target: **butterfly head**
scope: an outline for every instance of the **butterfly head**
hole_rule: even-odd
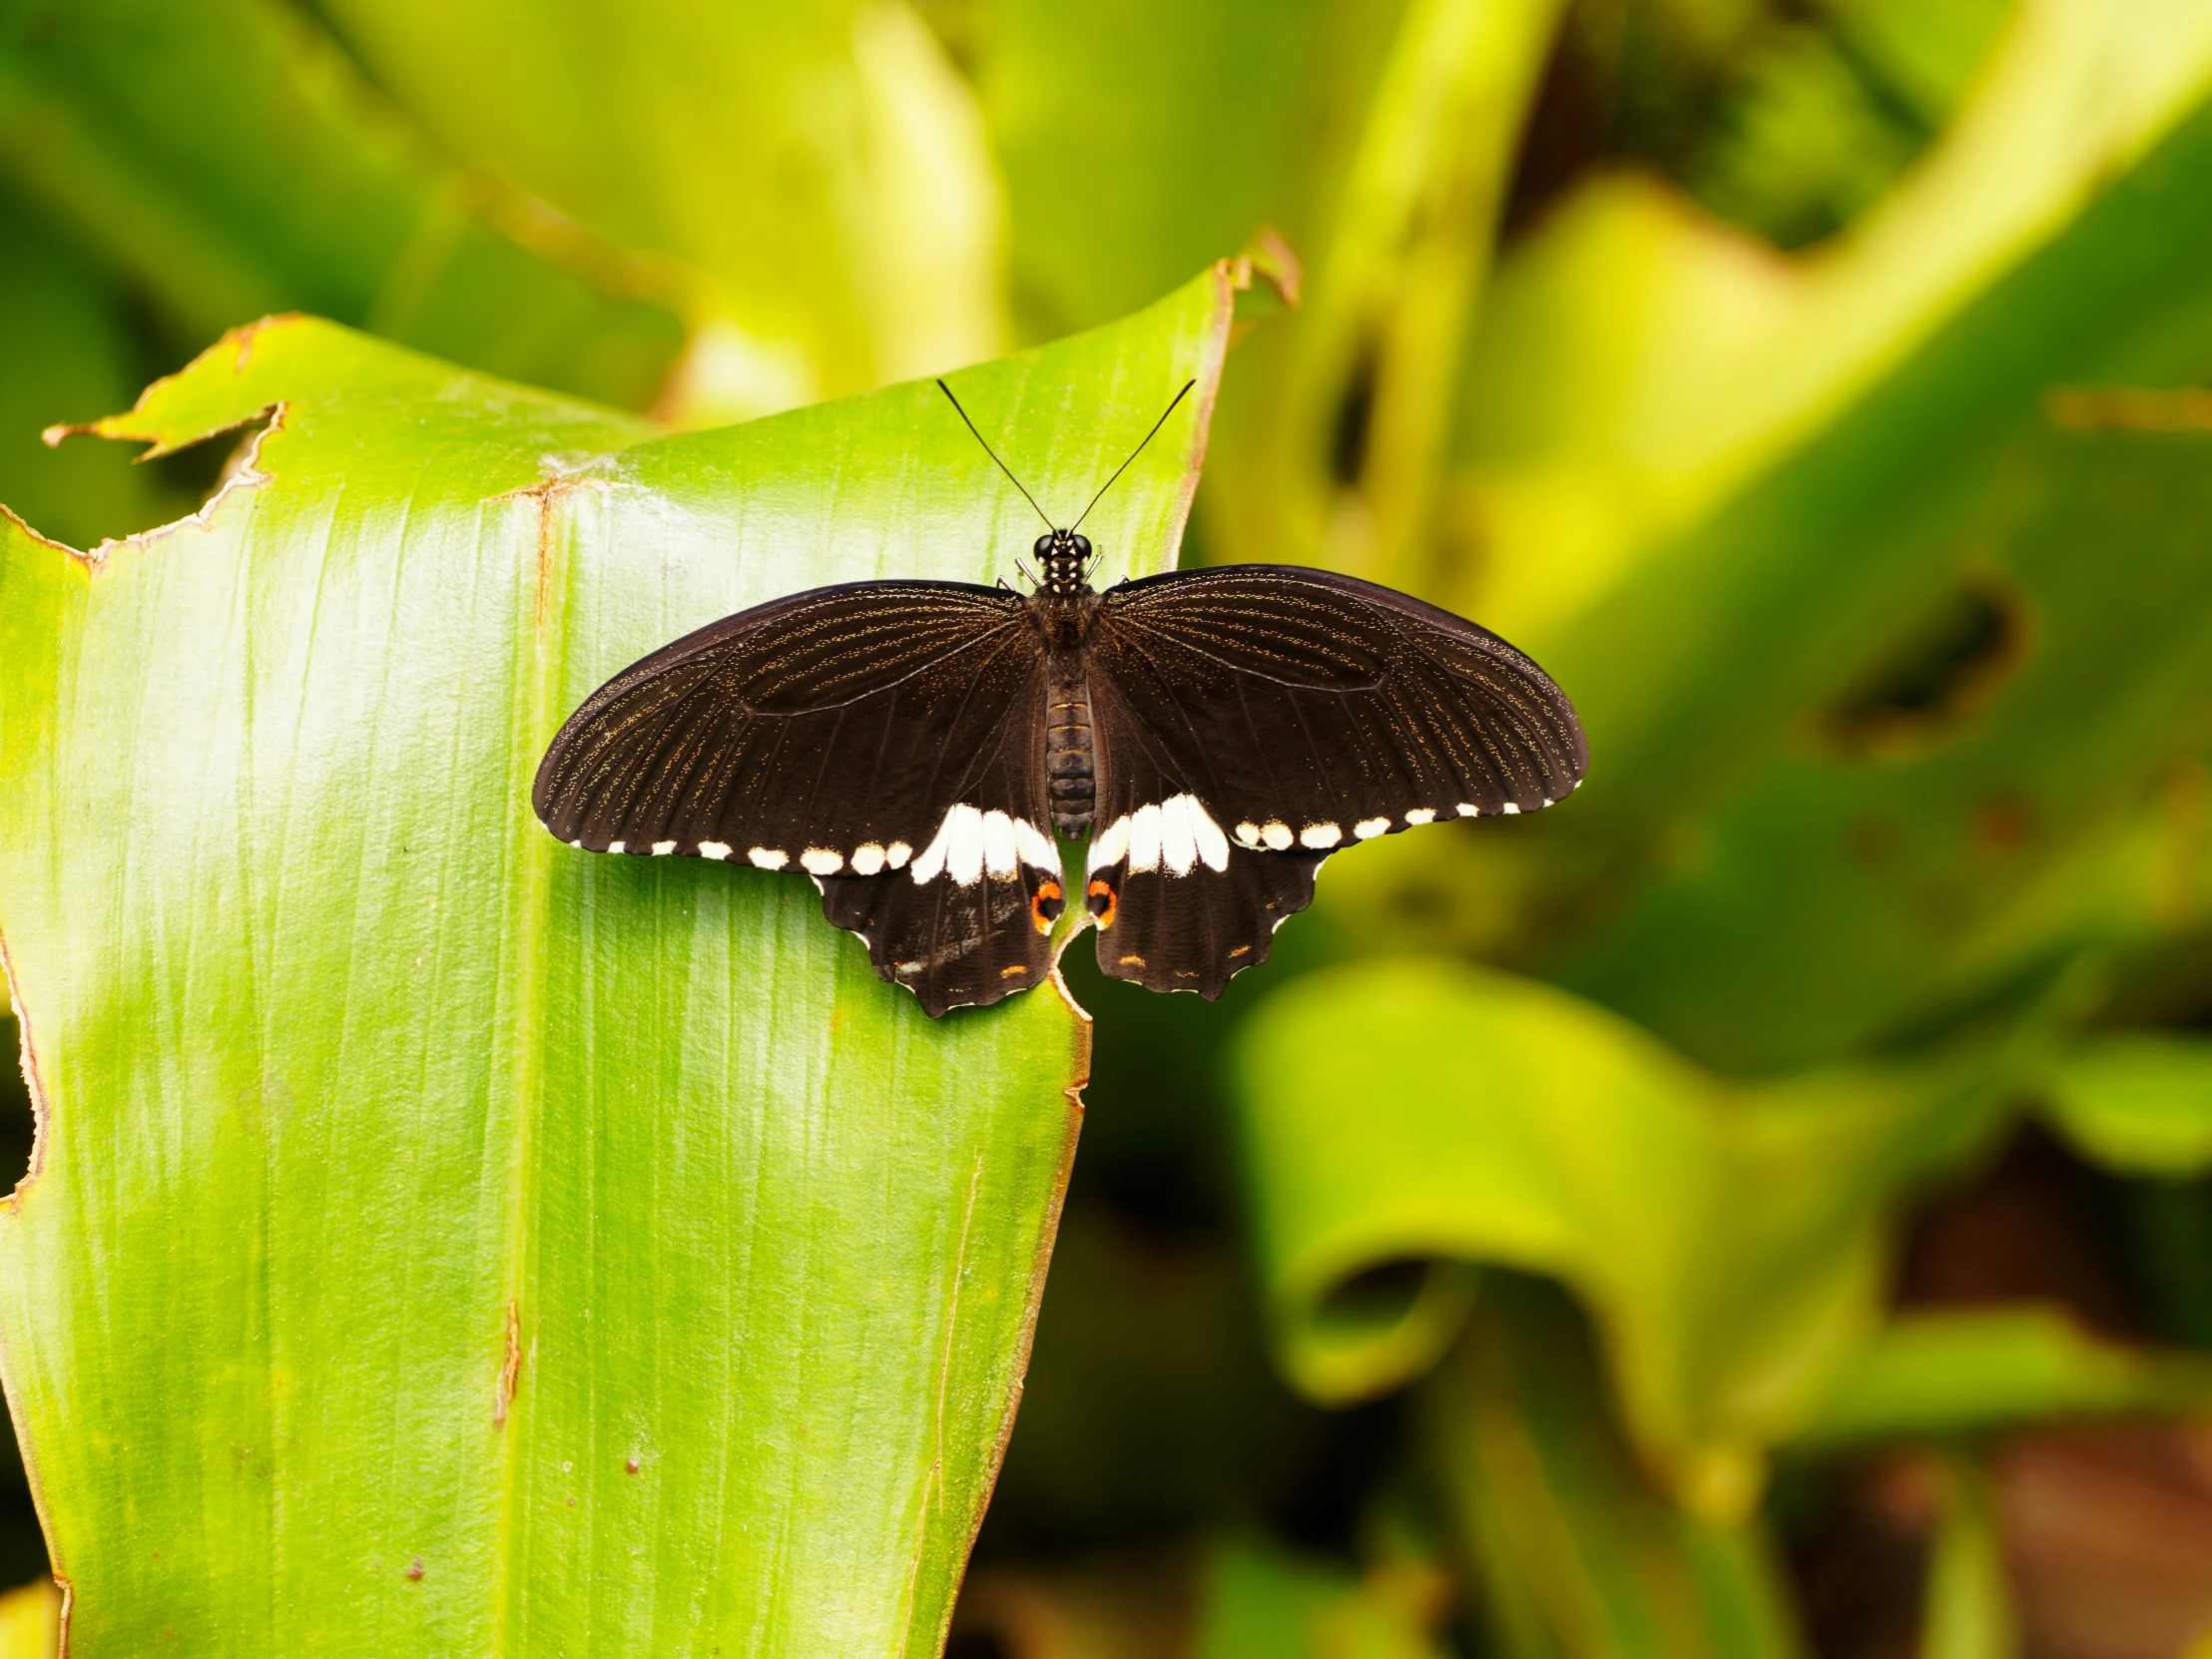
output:
[[[1047,535],[1039,537],[1033,547],[1039,570],[1038,584],[1041,591],[1056,595],[1074,595],[1086,591],[1092,548],[1087,538],[1071,530],[1054,529]]]

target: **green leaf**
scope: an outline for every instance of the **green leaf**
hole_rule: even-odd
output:
[[[1879,604],[1893,619],[1786,739],[1761,773],[1696,813],[1694,838],[1564,970],[1569,984],[1641,1020],[1710,1064],[1754,1070],[1814,1062],[2030,988],[2074,951],[2142,945],[2212,918],[2204,901],[2175,897],[2172,858],[2195,832],[2164,783],[2202,744],[2198,713],[2212,689],[2212,434],[2106,428],[2130,408],[2144,425],[2188,399],[2073,395],[1994,459],[1943,485],[1944,502],[1889,545],[1891,590],[1877,597],[1873,580],[1848,605]],[[1839,640],[1823,635],[1806,650],[1835,651]]]
[[[1977,1145],[2003,1109],[1987,1056],[1923,1074],[1832,1073],[1771,1085],[1757,1094],[1727,1089],[1615,1016],[1550,987],[1440,960],[1380,960],[1315,973],[1273,994],[1239,1035],[1236,1081],[1247,1136],[1260,1259],[1283,1364],[1296,1384],[1320,1400],[1348,1400],[1400,1384],[1435,1362],[1464,1319],[1471,1290],[1464,1264],[1492,1262],[1561,1279],[1585,1301],[1600,1332],[1630,1437],[1685,1500],[1715,1515],[1739,1515],[1758,1490],[1763,1447],[1797,1429],[1879,1323],[1885,1217],[1902,1187]]]
[[[756,412],[986,358],[1003,348],[1000,196],[974,97],[904,0],[813,0],[739,8],[692,1],[608,14],[598,4],[536,0],[327,0],[322,9],[384,87],[456,158],[501,177],[635,251],[682,261],[687,314],[715,326],[688,389],[693,413],[724,407]]]
[[[240,331],[102,429],[168,446],[276,410],[249,465],[200,517],[84,558],[0,521],[0,920],[43,1126],[32,1175],[0,1220],[0,1360],[84,1652],[539,1652],[934,1653],[1012,1413],[1077,1120],[1087,1024],[1051,990],[933,1023],[825,920],[805,879],[690,860],[585,856],[545,836],[526,801],[537,758],[561,717],[607,675],[666,639],[773,594],[889,573],[992,579],[1033,536],[1029,512],[929,385],[908,385],[727,431],[659,438],[626,417],[476,376],[310,319]],[[1100,505],[1089,526],[1113,576],[1173,563],[1228,333],[1233,273],[1219,268],[1129,321],[963,376],[964,401],[1046,503],[1081,500],[1188,375],[1202,393]]]
[[[1772,1542],[1757,1518],[1721,1521],[1683,1511],[1650,1487],[1611,1418],[1587,1333],[1553,1288],[1502,1276],[1492,1283],[1466,1336],[1423,1389],[1420,1416],[1472,1576],[1481,1589],[1480,1615],[1503,1659],[1792,1659],[1803,1651]]]
[[[683,337],[676,317],[642,291],[648,279],[573,226],[549,225],[543,210],[472,181],[434,156],[321,31],[281,0],[212,0],[185,10],[150,0],[91,0],[67,6],[0,0],[0,167],[116,274],[152,297],[180,339],[195,341],[264,313],[298,307],[357,324],[477,367],[639,407],[652,400]]]
[[[132,467],[129,456],[113,446],[71,445],[57,450],[41,441],[41,430],[60,419],[88,420],[130,398],[136,383],[133,342],[119,320],[119,297],[88,263],[69,249],[42,218],[0,189],[0,242],[9,252],[0,265],[0,360],[8,365],[0,380],[0,498],[63,539],[89,544],[104,535],[147,527],[188,511],[192,503],[165,489],[150,470]]]
[[[2102,1166],[2125,1174],[2171,1178],[2196,1175],[2212,1166],[2212,1040],[2147,1034],[2099,1038],[2082,1043],[2057,1065],[2048,1085],[2047,1114],[2054,1125],[2077,1150]]]
[[[1947,1458],[1940,1467],[1941,1515],[1928,1571],[1920,1652],[1928,1659],[2010,1659],[2020,1648],[2004,1551],[1986,1472],[1969,1459]]]
[[[2212,1399],[2212,1360],[2128,1348],[2090,1336],[2059,1311],[2037,1307],[1909,1314],[1898,1319],[1843,1373],[1795,1444],[1806,1449],[1984,1432],[2053,1418],[2173,1413],[2201,1408]]]
[[[2212,83],[2212,8],[2202,0],[2053,0],[2012,9],[2012,24],[1952,127],[1892,195],[1818,256],[1790,262],[1641,183],[1602,172],[1506,256],[1461,383],[1461,472],[1452,533],[1480,554],[1456,570],[1458,607],[1538,646],[1563,635],[1577,682],[1606,701],[1621,680],[1621,738],[1670,727],[1649,695],[1679,678],[1725,679],[1739,658],[1667,633],[1676,616],[1701,626],[1740,614],[1751,580],[1784,581],[1802,565],[1848,584],[1862,562],[1830,551],[1879,543],[1885,519],[2028,412],[2046,383],[2067,373],[2109,372],[2130,341],[2169,347],[2136,359],[2136,374],[2193,380],[2201,226],[2176,196],[2205,190],[2201,110]],[[1631,661],[1608,660],[1624,636],[1635,641]],[[1817,603],[1798,626],[1828,618]]]
[[[1429,1586],[1395,1579],[1383,1568],[1362,1580],[1330,1565],[1301,1558],[1262,1543],[1236,1540],[1213,1551],[1202,1578],[1199,1613],[1189,1651],[1194,1659],[1433,1659],[1439,1651],[1428,1633],[1420,1591]]]
[[[1351,44],[1332,43],[1330,91],[1360,113],[1327,123],[1328,144],[1306,181],[1314,203],[1303,220],[1310,278],[1303,310],[1224,409],[1222,470],[1209,499],[1208,529],[1227,558],[1319,562],[1403,586],[1421,587],[1433,572],[1428,530],[1450,427],[1464,340],[1482,293],[1515,150],[1563,9],[1560,0],[1412,0],[1400,12],[1346,7],[1338,19]]]
[[[1109,7],[1063,5],[1054,0],[1002,0],[973,44],[979,87],[1007,190],[1013,284],[1017,306],[1028,326],[1047,336],[1116,316],[1222,247],[1241,246],[1262,223],[1275,222],[1297,237],[1305,141],[1318,101],[1314,86],[1331,42],[1332,8],[1320,0],[1220,0],[1196,7],[1177,0],[1127,0]],[[1080,118],[1071,119],[1069,88],[1082,88]]]

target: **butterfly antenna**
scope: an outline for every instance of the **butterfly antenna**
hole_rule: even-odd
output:
[[[989,445],[943,379],[939,378],[935,382],[980,444],[1037,513],[1049,529],[1058,529],[1011,470]]]
[[[1098,501],[1145,448],[1175,408],[1195,384],[1195,378],[1186,383],[1176,394],[1154,425],[1122,464],[1098,490],[1070,530],[1078,528]]]

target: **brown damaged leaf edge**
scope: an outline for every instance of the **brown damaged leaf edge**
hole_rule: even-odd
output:
[[[988,1495],[995,1490],[1023,1394],[1043,1293],[1086,1109],[1081,1093],[1090,1080],[1094,1033],[1094,1019],[1073,997],[1059,971],[1057,953],[1047,980],[1077,1021],[1070,1080],[1062,1092],[1068,1106],[1064,1136],[1046,1212],[1039,1234],[1012,1370],[1012,1379],[997,1438],[990,1451],[981,1489],[987,1499],[977,1510],[961,1553],[961,1579],[986,1513]],[[906,1596],[909,1617],[927,1538],[926,1512],[909,1569]],[[933,1633],[933,1646],[924,1651],[939,1652],[945,1647],[957,1597],[949,1599]],[[931,1472],[932,1498],[941,1492],[941,1453]],[[1060,949],[1082,929],[1078,925],[1062,939]],[[940,1398],[938,1429],[941,1436],[942,1410]]]
[[[39,531],[2,503],[0,515],[31,541],[76,564],[90,579],[99,576],[118,552],[152,551],[183,535],[208,531],[236,499],[272,482],[259,461],[268,436],[284,428],[286,409],[282,402],[269,404],[242,418],[167,438],[139,419],[158,389],[193,372],[199,364],[229,347],[239,369],[250,361],[256,339],[264,328],[301,319],[278,315],[231,331],[182,370],[147,387],[130,412],[89,423],[48,427],[41,436],[50,448],[77,434],[148,443],[138,460],[152,459],[261,422],[217,490],[194,512],[172,522],[81,550]],[[34,1114],[34,1138],[27,1171],[0,1205],[0,1211],[18,1214],[45,1172],[55,1104],[44,1083],[36,1037],[37,1023],[14,969],[4,934],[0,934],[0,975],[4,975],[19,1028],[21,1066]],[[22,1453],[27,1483],[44,1535],[53,1537],[41,1471],[23,1424],[12,1424]],[[51,1575],[60,1593],[56,1653],[62,1659],[71,1653],[75,1591],[64,1562],[55,1561]],[[11,1412],[19,1390],[10,1383],[6,1390]]]

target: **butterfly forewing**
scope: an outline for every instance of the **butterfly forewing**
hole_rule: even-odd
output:
[[[718,622],[642,660],[592,696],[563,727],[540,766],[532,800],[554,834],[597,851],[692,854],[804,870],[818,879],[829,919],[863,936],[879,974],[912,987],[932,1014],[1021,990],[1049,972],[1048,919],[1059,912],[1059,870],[1044,794],[1041,706],[1042,645],[1018,596],[960,584],[880,582],[814,590]]]
[[[1587,765],[1581,730],[1565,697],[1531,660],[1484,629],[1390,590],[1331,573],[1272,567],[1225,567],[1134,582],[1105,595],[1094,639],[1095,678],[1112,683],[1152,750],[1248,844],[1323,848],[1440,819],[1540,809],[1573,790]]]

